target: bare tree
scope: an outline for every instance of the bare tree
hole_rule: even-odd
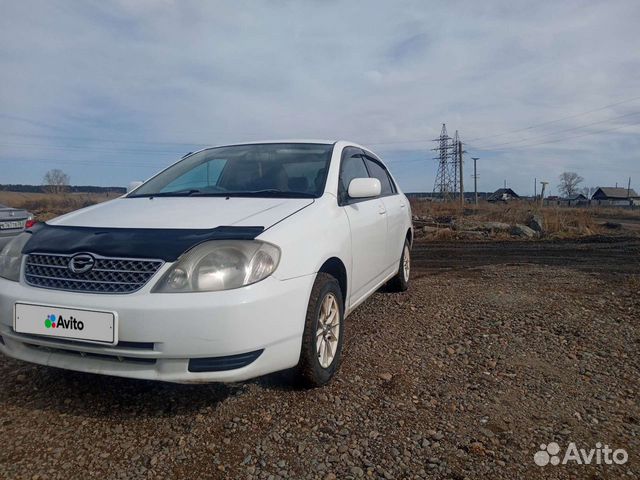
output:
[[[579,184],[583,182],[584,178],[574,172],[563,172],[559,177],[560,183],[557,188],[562,195],[566,197],[570,197],[576,195],[578,192]]]
[[[43,182],[45,190],[51,193],[58,194],[65,192],[68,188],[70,181],[70,177],[60,169],[51,169],[44,175]]]
[[[582,193],[585,197],[590,198],[597,189],[597,187],[584,187],[579,190],[579,193]]]

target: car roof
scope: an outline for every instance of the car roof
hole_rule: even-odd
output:
[[[357,143],[345,140],[332,140],[310,139],[283,139],[279,140],[268,140],[243,142],[208,146],[188,153],[182,156],[182,158],[165,168],[168,168],[191,156],[211,149],[235,146],[265,144],[281,144],[286,143],[293,144],[297,143],[302,144],[311,144],[334,145],[335,147],[342,148],[350,146],[362,149],[371,153],[380,161],[380,158],[373,150]]]
[[[310,139],[280,139],[276,140],[268,140],[244,142],[233,143],[227,144],[213,145],[205,147],[193,152],[190,152],[189,155],[210,149],[232,146],[234,146],[264,144],[280,144],[284,143],[293,144],[299,143],[300,144],[311,144],[334,145],[339,147],[352,146],[370,151],[373,150],[355,142],[344,140]]]

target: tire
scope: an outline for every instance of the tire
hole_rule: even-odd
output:
[[[318,387],[328,383],[335,374],[340,364],[342,348],[344,339],[344,303],[339,283],[333,276],[320,272],[317,276],[311,292],[305,322],[300,359],[297,367],[296,376],[299,383],[308,388]],[[321,319],[326,317],[327,310],[334,310],[339,325],[332,328],[323,327]],[[319,346],[323,348],[324,355],[320,356],[318,352]],[[329,362],[330,352],[333,352],[333,356]],[[332,342],[337,334],[337,342]],[[317,334],[322,329],[321,335]],[[331,324],[335,324],[335,319]]]
[[[405,240],[400,260],[397,274],[389,281],[388,286],[390,291],[399,292],[403,292],[407,290],[409,286],[410,270],[411,265],[410,256],[411,249],[409,241]],[[405,267],[405,260],[406,262],[406,270]]]

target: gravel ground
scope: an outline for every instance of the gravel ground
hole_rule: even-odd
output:
[[[289,387],[290,373],[284,372],[240,385],[172,385],[88,375],[35,366],[0,357],[0,478],[342,478],[599,478],[640,478],[640,412],[638,401],[640,370],[640,271],[636,249],[627,246],[628,262],[608,261],[605,252],[594,256],[594,269],[588,269],[582,257],[577,268],[569,261],[546,266],[537,261],[517,264],[506,254],[508,265],[477,261],[472,268],[458,268],[452,256],[449,268],[443,270],[437,245],[418,244],[417,271],[410,291],[403,294],[377,293],[347,320],[344,363],[335,381],[325,388],[307,391]],[[573,440],[579,448],[594,449],[597,442],[626,450],[630,456],[626,465],[588,466],[581,465],[535,466],[533,459],[541,444],[553,441],[564,447]],[[477,255],[482,256],[482,247],[473,246]]]

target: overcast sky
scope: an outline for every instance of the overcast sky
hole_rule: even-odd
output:
[[[479,190],[494,190],[506,182],[520,194],[532,194],[534,178],[549,180],[554,190],[561,171],[578,171],[588,186],[625,184],[629,176],[637,190],[640,185],[640,1],[414,1],[143,1],[2,1],[0,20],[0,183],[39,183],[47,169],[60,168],[69,173],[73,184],[118,185],[145,178],[183,154],[200,146],[261,139],[300,138],[350,139],[368,145],[384,158],[405,191],[432,191],[436,169],[431,143],[445,122],[450,133],[459,130],[469,158],[479,156]],[[466,161],[465,183],[471,189],[471,161]]]

